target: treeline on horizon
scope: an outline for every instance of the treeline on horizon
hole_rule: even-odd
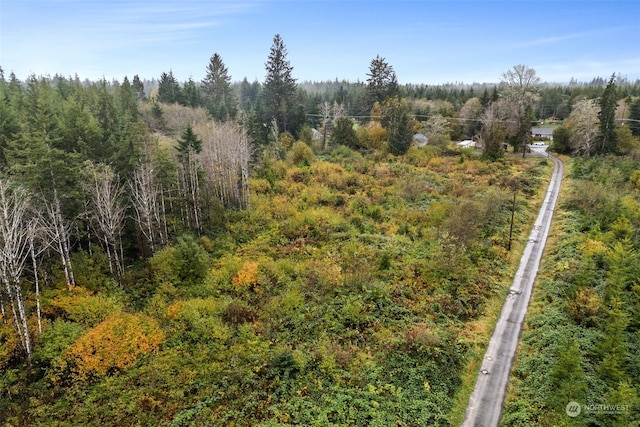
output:
[[[167,96],[165,100],[187,106],[206,107],[207,92],[203,89],[207,77],[200,82],[190,79],[179,81],[170,69],[156,77],[141,77],[136,74],[130,81],[127,75],[120,81],[116,79],[102,79],[98,80],[82,79],[78,76],[46,75],[42,76],[30,75],[23,81],[10,72],[8,78],[12,83],[25,85],[26,81],[33,78],[47,80],[54,85],[60,82],[78,85],[86,88],[101,83],[114,91],[126,81],[134,87],[137,98],[144,101],[163,100],[158,98],[159,88],[168,85],[180,89],[174,98]],[[319,106],[324,102],[337,102],[344,105],[348,116],[367,119],[370,113],[364,100],[367,82],[343,80],[336,78],[332,80],[296,82],[296,101],[303,107],[310,125],[318,124]],[[600,97],[607,84],[607,78],[595,77],[589,81],[579,81],[573,78],[568,82],[543,82],[539,84],[540,94],[534,113],[537,119],[555,118],[559,120],[565,119],[571,113],[571,107],[576,99],[583,98],[594,99]],[[454,110],[459,110],[464,103],[474,97],[479,98],[484,106],[496,99],[501,88],[501,83],[489,82],[468,84],[459,82],[440,84],[416,83],[398,84],[399,95],[404,98],[448,101],[452,103]],[[241,80],[234,80],[222,62],[220,70],[226,78],[238,108],[245,111],[255,107],[265,84],[257,79],[250,81],[246,76]],[[619,77],[615,80],[618,87],[618,100],[640,96],[640,80],[632,81],[624,77]],[[212,58],[218,60],[223,61],[216,53]],[[6,73],[2,72],[3,79]]]

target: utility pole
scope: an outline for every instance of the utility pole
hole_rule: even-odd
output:
[[[514,189],[513,200],[511,218],[510,227],[510,231],[508,245],[508,251],[510,251],[511,247],[513,228],[515,211],[516,203],[516,197],[517,191],[518,190]]]

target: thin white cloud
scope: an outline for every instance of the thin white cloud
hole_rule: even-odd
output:
[[[552,45],[571,40],[590,38],[631,30],[637,30],[640,28],[622,27],[611,28],[580,32],[576,32],[568,34],[539,38],[515,43],[512,47],[518,49],[530,47]]]

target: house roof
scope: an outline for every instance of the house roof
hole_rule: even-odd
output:
[[[551,128],[547,128],[533,127],[531,130],[532,134],[536,135],[547,136],[552,136],[553,134],[553,129]]]
[[[461,147],[474,147],[476,146],[476,142],[472,140],[464,140],[460,142],[457,145]]]

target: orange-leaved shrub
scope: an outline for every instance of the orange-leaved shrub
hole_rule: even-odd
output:
[[[143,314],[133,314],[121,312],[109,317],[75,341],[68,349],[57,366],[59,371],[68,372],[72,379],[83,381],[98,377],[103,377],[115,371],[126,369],[134,364],[139,357],[149,353],[158,347],[164,341],[165,336],[156,320]]]
[[[236,289],[250,288],[257,293],[261,293],[258,284],[258,262],[252,262],[246,261],[242,267],[233,278],[232,282]]]

